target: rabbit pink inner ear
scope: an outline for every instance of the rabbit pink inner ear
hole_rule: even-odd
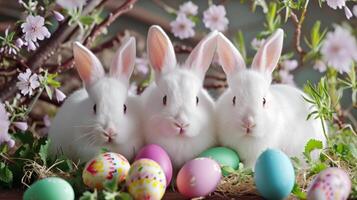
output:
[[[197,72],[199,76],[203,78],[211,63],[215,52],[216,50],[216,37],[218,33],[217,31],[213,31],[200,41],[199,43],[193,50],[187,59],[185,63],[185,66],[192,69]]]
[[[129,38],[123,42],[123,45],[119,48],[114,57],[110,70],[110,76],[122,79],[126,82],[128,82],[133,71],[135,63],[136,55],[136,45],[135,38],[131,37]]]
[[[269,37],[263,45],[258,51],[253,60],[252,64],[252,68],[259,71],[265,72],[272,73],[275,68],[277,65],[282,52],[283,44],[284,31],[282,29],[278,29],[273,35]]]
[[[224,35],[220,33],[217,38],[217,51],[219,62],[222,66],[224,71],[227,75],[235,72],[246,67],[245,62],[243,58],[237,49]]]
[[[80,77],[85,84],[89,85],[105,75],[104,70],[101,63],[95,55],[88,49],[84,46],[78,42],[73,43],[73,49],[75,65]]]
[[[176,59],[174,49],[170,40],[166,34],[162,29],[162,28],[156,25],[154,25],[150,27],[147,38],[147,52],[150,63],[153,68],[156,72],[162,73],[168,71],[176,65]]]

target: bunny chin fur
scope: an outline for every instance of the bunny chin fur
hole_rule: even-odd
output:
[[[196,157],[203,151],[216,144],[214,117],[214,102],[206,90],[202,88],[202,84],[200,80],[192,74],[192,72],[182,67],[177,67],[172,71],[165,75],[161,80],[158,85],[154,83],[146,89],[142,95],[142,99],[145,103],[144,113],[145,119],[145,139],[147,143],[151,143],[158,144],[166,150],[172,160],[174,168],[177,169],[187,161]],[[171,118],[181,111],[185,113],[190,123],[187,135],[182,135],[173,132]],[[162,105],[162,99],[165,94],[167,95],[167,106]],[[197,108],[195,104],[196,93],[199,98],[199,103]],[[175,98],[174,102],[169,98]]]

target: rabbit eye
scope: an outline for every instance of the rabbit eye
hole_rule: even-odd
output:
[[[167,97],[166,94],[163,98],[163,105],[167,106],[166,105],[167,101]]]
[[[123,105],[124,114],[126,114],[127,108],[126,104]]]
[[[96,104],[94,104],[93,109],[95,115],[97,110],[96,108]]]
[[[266,103],[266,99],[264,98],[263,98],[263,105],[264,107]]]
[[[197,95],[196,97],[196,105],[198,105],[199,101],[199,97]]]
[[[234,106],[236,103],[236,96],[234,96],[232,101]]]

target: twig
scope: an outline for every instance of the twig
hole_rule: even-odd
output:
[[[226,77],[222,77],[217,75],[212,75],[208,74],[204,77],[207,79],[213,79],[218,81],[222,81],[225,82],[226,81]]]
[[[94,53],[97,53],[102,51],[102,50],[111,48],[113,47],[115,43],[120,43],[122,38],[124,34],[125,33],[121,32],[114,37],[98,46],[90,50]],[[56,71],[57,67],[60,73],[67,70],[73,68],[74,64],[74,59],[72,55],[70,58],[69,58],[60,65],[61,66],[52,67],[51,72]]]
[[[131,10],[136,2],[138,1],[136,0],[126,0],[122,5],[117,8],[111,13],[110,13],[108,17],[98,25],[95,26],[87,37],[84,41],[84,45],[87,46],[91,46],[92,44],[99,35],[103,33],[103,31],[113,23],[118,17],[127,12]]]
[[[297,53],[299,54],[301,63],[303,62],[303,58],[306,53],[301,46],[301,35],[302,21],[299,20],[296,14],[292,11],[291,12],[291,17],[293,21],[295,26],[294,41],[295,41],[294,45]],[[307,12],[303,12],[303,14],[305,13]]]
[[[217,89],[226,88],[229,86],[225,83],[223,84],[208,84],[204,85],[204,88],[209,89]]]
[[[185,45],[175,45],[174,48],[175,53],[179,54],[182,53],[189,53],[191,52],[193,48]]]

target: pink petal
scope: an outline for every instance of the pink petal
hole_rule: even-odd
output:
[[[54,17],[55,17],[58,22],[59,20],[59,22],[64,20],[64,16],[59,12],[57,11],[53,11],[54,15]]]
[[[346,6],[344,6],[344,8],[345,14],[347,19],[350,19],[353,15],[350,9]]]
[[[15,145],[15,141],[13,139],[9,139],[7,142],[7,144],[9,148],[13,148]]]
[[[59,102],[63,101],[66,97],[66,96],[61,90],[57,89],[55,89],[55,93],[57,101]]]
[[[13,125],[19,129],[23,131],[26,131],[28,128],[28,124],[25,122],[13,122]]]

